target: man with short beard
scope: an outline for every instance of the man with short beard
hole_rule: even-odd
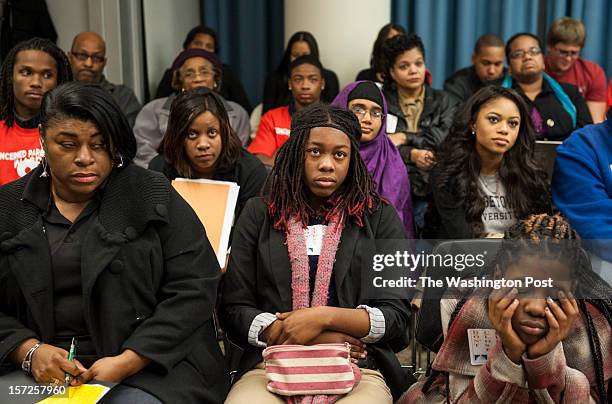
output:
[[[502,86],[516,90],[522,97],[529,107],[532,121],[538,136],[538,140],[563,140],[570,135],[572,131],[592,122],[591,114],[584,99],[576,87],[570,84],[557,82],[544,72],[545,64],[542,49],[542,45],[538,37],[529,33],[519,33],[510,38],[506,44],[506,55],[509,65],[509,75],[503,81]]]

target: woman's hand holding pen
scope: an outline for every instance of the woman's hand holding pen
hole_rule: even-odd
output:
[[[65,373],[69,373],[71,376],[76,377],[87,371],[78,360],[70,361],[68,359],[69,354],[66,350],[47,344],[42,344],[34,353],[32,359],[31,372],[37,383],[55,383],[59,382],[63,383],[65,379]]]

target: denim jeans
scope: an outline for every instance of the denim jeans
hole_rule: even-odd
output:
[[[163,404],[161,401],[151,394],[137,388],[124,385],[117,385],[110,390],[103,398],[100,402],[102,404],[129,404],[133,403],[144,404]]]

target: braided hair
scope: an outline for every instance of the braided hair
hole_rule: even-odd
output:
[[[12,78],[14,66],[18,53],[22,51],[32,50],[36,50],[44,52],[50,55],[56,61],[57,77],[57,86],[72,80],[72,73],[70,64],[64,52],[50,40],[36,37],[21,42],[11,49],[4,61],[0,70],[0,119],[5,120],[6,127],[12,127],[14,120],[15,103],[14,96]]]
[[[546,214],[535,214],[528,217],[507,230],[496,258],[496,265],[503,273],[506,268],[520,260],[524,255],[541,254],[549,258],[567,263],[577,281],[575,294],[581,297],[577,299],[579,309],[586,322],[590,348],[593,356],[596,378],[597,392],[601,403],[608,403],[608,394],[605,386],[603,357],[601,347],[601,342],[590,313],[587,307],[587,303],[595,307],[603,316],[612,328],[612,288],[593,271],[588,257],[575,230],[572,229],[566,219],[559,214],[552,215]],[[457,304],[449,320],[449,329],[469,297],[465,297]],[[443,372],[433,371],[423,388],[423,393],[427,392],[434,381]],[[446,372],[447,388],[448,393],[448,376]]]
[[[345,110],[320,103],[316,103],[297,112],[292,119],[291,134],[288,140],[278,151],[271,174],[272,182],[268,199],[268,211],[273,220],[273,226],[277,231],[286,230],[286,226],[292,216],[297,216],[305,227],[308,223],[309,218],[323,212],[323,219],[326,224],[334,217],[343,216],[344,220],[352,218],[358,226],[362,226],[365,210],[371,213],[381,200],[364,163],[359,154],[359,141],[361,134],[361,129],[358,121],[354,114]],[[325,203],[322,212],[317,212],[309,205],[304,176],[305,147],[309,138],[310,130],[317,127],[330,127],[335,128],[347,134],[351,144],[349,171],[344,182]]]
[[[605,386],[603,361],[600,340],[594,325],[592,317],[587,308],[587,303],[598,309],[612,327],[612,288],[593,271],[588,257],[581,245],[580,238],[565,219],[559,213],[553,216],[545,214],[538,214],[530,216],[507,231],[505,238],[514,241],[510,243],[503,243],[497,259],[500,268],[506,268],[525,254],[520,252],[525,250],[543,253],[548,257],[568,263],[572,269],[577,280],[576,291],[578,306],[586,322],[590,348],[593,355],[597,384],[597,392],[602,403],[609,402]]]

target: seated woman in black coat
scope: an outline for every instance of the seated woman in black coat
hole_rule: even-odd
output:
[[[160,171],[171,181],[178,177],[194,179],[199,178],[235,182],[240,186],[236,211],[236,219],[248,199],[259,195],[267,177],[267,172],[261,161],[241,147],[240,141],[231,126],[223,103],[216,94],[204,87],[181,92],[174,100],[171,105],[167,131],[159,147],[159,154],[149,163],[149,169]]]
[[[284,403],[283,398],[267,391],[265,373],[262,367],[262,347],[269,345],[291,344],[306,345],[349,342],[353,347],[353,358],[366,359],[362,364],[363,380],[345,397],[342,402],[390,403],[406,386],[395,384],[391,380],[406,381],[391,347],[395,341],[404,340],[409,314],[408,300],[369,297],[361,283],[366,252],[379,239],[405,239],[404,228],[394,208],[381,200],[359,154],[360,125],[354,113],[321,104],[315,104],[296,113],[292,123],[292,135],[279,151],[271,176],[272,182],[269,197],[250,199],[235,227],[231,257],[222,292],[220,318],[230,340],[245,349],[238,369],[239,377],[225,403],[265,402],[270,403]],[[364,343],[368,344],[366,357]]]
[[[126,118],[108,93],[97,86],[70,81],[46,94],[41,110],[41,140],[46,156],[41,165],[19,180],[0,187],[0,328],[0,365],[5,371],[21,367],[38,382],[64,386],[65,372],[70,374],[70,384],[76,385],[94,380],[118,383],[101,402],[107,403],[139,402],[154,403],[164,402],[181,403],[222,402],[229,386],[223,358],[216,340],[212,317],[220,271],[214,252],[195,213],[160,174],[134,166],[131,161],[136,151],[136,142]],[[68,361],[68,349],[74,337],[77,341],[76,361]]]
[[[512,225],[531,214],[551,212],[550,196],[545,172],[539,168],[534,158],[535,133],[526,104],[514,90],[491,86],[486,86],[470,97],[458,115],[451,132],[441,147],[437,165],[432,171],[432,185],[436,214],[428,217],[428,225],[437,230],[437,237],[455,239],[501,236]]]
[[[277,68],[268,75],[265,82],[263,98],[263,106],[262,115],[269,110],[288,105],[292,99],[291,91],[289,89],[289,68],[292,62],[300,56],[307,55],[311,55],[320,61],[320,57],[317,43],[313,35],[308,32],[301,31],[293,34],[289,40],[282,59]],[[331,102],[339,92],[339,84],[337,75],[332,71],[327,69],[323,69],[323,77],[325,85],[321,94],[321,100],[327,103]]]
[[[384,94],[388,104],[387,131],[392,142],[397,146],[409,172],[411,186],[414,220],[418,234],[424,226],[424,219],[428,198],[431,192],[429,184],[429,172],[437,158],[437,148],[447,135],[452,124],[455,112],[447,94],[442,91],[431,88],[427,83],[427,72],[425,62],[425,50],[421,39],[414,33],[406,35],[402,34],[386,41],[384,47],[386,66]]]

